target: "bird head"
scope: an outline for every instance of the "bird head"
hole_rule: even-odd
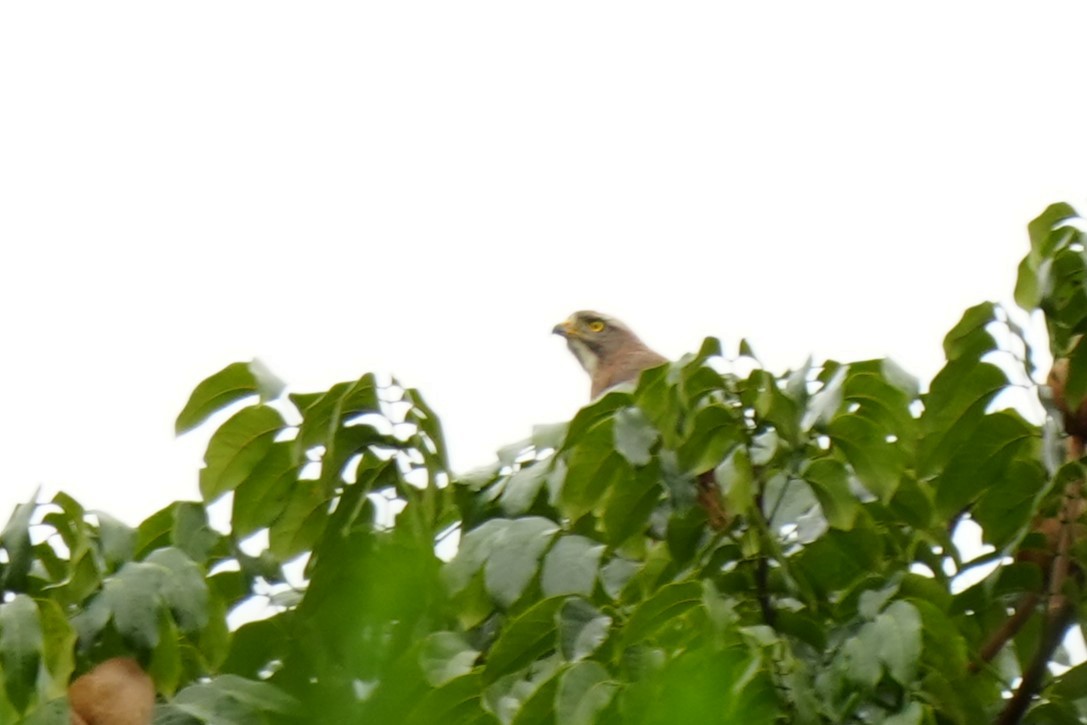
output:
[[[625,350],[644,347],[642,343],[628,327],[618,320],[594,311],[583,310],[574,313],[566,320],[553,328],[553,333],[562,336],[566,341],[569,348],[590,376],[594,375],[604,362],[614,359]]]

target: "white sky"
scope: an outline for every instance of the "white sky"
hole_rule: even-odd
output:
[[[176,498],[194,498],[201,436],[174,441],[172,423],[195,383],[228,363],[259,356],[296,390],[316,390],[375,369],[421,389],[444,420],[455,464],[463,469],[489,461],[495,448],[527,435],[533,423],[566,419],[587,399],[588,380],[550,328],[573,310],[590,306],[623,318],[661,352],[678,357],[714,333],[732,350],[743,335],[772,367],[798,366],[809,353],[846,360],[888,355],[924,378],[940,367],[940,338],[969,304],[1010,296],[1028,221],[1052,201],[1087,202],[1085,2],[743,3],[546,2],[340,3],[220,2],[0,3],[0,385],[0,520],[40,484],[48,496],[60,488],[133,524]]]

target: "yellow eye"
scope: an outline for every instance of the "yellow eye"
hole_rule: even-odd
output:
[[[594,332],[601,332],[605,327],[604,322],[599,320],[595,320],[589,323],[589,329]]]

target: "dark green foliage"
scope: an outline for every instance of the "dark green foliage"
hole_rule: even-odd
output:
[[[996,660],[972,673],[981,644],[1022,594],[1042,588],[1042,569],[1006,558],[1041,539],[1030,531],[1036,514],[1055,511],[1065,482],[1082,476],[1081,464],[1062,461],[1053,428],[1002,402],[1004,393],[1032,374],[1030,352],[1008,310],[987,302],[967,310],[943,341],[947,363],[925,389],[889,360],[809,363],[780,375],[762,368],[744,340],[734,360],[710,337],[697,354],[644,373],[637,384],[610,391],[564,424],[538,427],[530,440],[502,449],[495,465],[460,476],[450,470],[439,420],[417,391],[367,375],[320,392],[280,397],[283,385],[257,364],[234,363],[200,384],[176,422],[182,433],[223,412],[200,474],[201,502],[176,502],[132,529],[65,496],[18,507],[1,533],[0,722],[66,723],[63,696],[70,676],[111,655],[131,654],[152,674],[162,698],[157,723],[288,723],[319,722],[565,724],[594,723],[971,723],[992,721],[1037,644],[1041,627],[1029,623]],[[1025,308],[1045,310],[1055,352],[1071,355],[1070,398],[1087,392],[1087,349],[1078,342],[1087,325],[1087,265],[1074,211],[1058,204],[1030,225],[1031,250],[1021,266],[1016,298]],[[1081,665],[1049,678],[1026,721],[1069,724],[1087,716],[1087,670]],[[966,562],[950,533],[967,517],[996,551]],[[696,487],[709,474],[730,519],[722,531],[710,527]],[[229,532],[209,526],[208,506],[230,507]],[[251,613],[231,630],[226,616],[241,606]],[[984,567],[987,572],[968,587],[959,576]]]

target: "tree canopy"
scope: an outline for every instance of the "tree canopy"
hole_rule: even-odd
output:
[[[178,434],[216,423],[199,476],[200,501],[177,501],[132,528],[63,494],[18,506],[0,535],[0,723],[68,723],[66,689],[72,676],[115,654],[135,656],[160,693],[157,724],[325,722],[535,724],[642,723],[1080,723],[1087,717],[1087,664],[1070,664],[1052,639],[1081,621],[1083,544],[1070,505],[1084,476],[1082,450],[1067,446],[1060,414],[1039,386],[1020,312],[986,301],[967,310],[944,338],[945,365],[926,386],[889,360],[811,362],[783,373],[765,369],[748,343],[706,339],[698,352],[643,373],[638,383],[609,391],[562,424],[538,426],[530,438],[502,449],[493,465],[464,474],[451,470],[439,420],[418,391],[372,373],[313,393],[290,392],[258,363],[233,363],[199,384],[177,420]],[[1087,394],[1087,251],[1075,210],[1059,203],[1029,225],[1030,249],[1019,269],[1015,300],[1025,310],[1045,313],[1053,356],[1069,360],[1059,402],[1075,412]],[[700,499],[699,481],[709,481],[729,520],[711,525]],[[987,548],[966,552],[954,534],[975,526]],[[230,507],[228,531],[210,525],[208,507]],[[257,613],[232,630],[227,615],[241,606]],[[992,644],[1018,612],[1023,626]]]

